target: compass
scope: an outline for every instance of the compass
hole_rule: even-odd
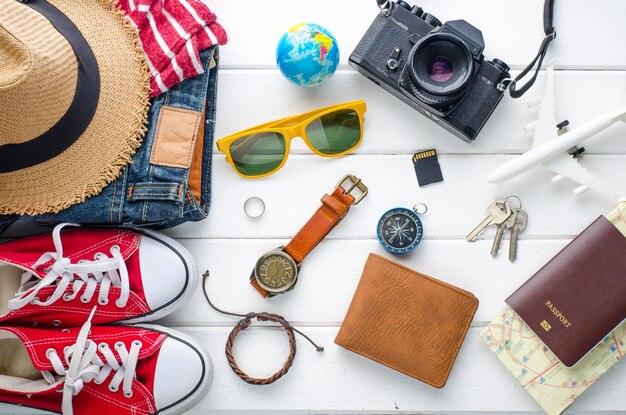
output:
[[[401,207],[392,209],[383,214],[378,223],[377,228],[377,236],[382,246],[389,252],[395,254],[405,254],[410,252],[418,246],[422,239],[423,233],[423,228],[422,223],[418,215],[426,212],[426,205],[421,204],[415,206],[413,210]],[[423,206],[421,211],[417,210],[419,206]]]

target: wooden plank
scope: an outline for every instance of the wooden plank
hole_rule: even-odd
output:
[[[505,96],[476,141],[468,144],[447,132],[390,94],[374,85],[366,78],[351,70],[341,70],[322,88],[314,89],[298,88],[291,84],[276,70],[225,70],[220,73],[215,140],[259,124],[321,107],[363,98],[368,104],[363,144],[353,153],[358,154],[413,154],[417,148],[436,148],[440,154],[497,153],[520,153],[529,149],[532,142],[532,134],[525,132],[523,127],[537,118],[537,110],[530,110],[526,105],[529,99],[543,95],[544,73],[540,75],[535,87],[523,99],[515,99]],[[626,80],[624,72],[590,71],[557,71],[555,75],[556,114],[559,120],[568,119],[573,128],[626,103],[626,93],[617,87]],[[586,147],[588,152],[605,153],[626,153],[625,125],[617,125],[598,135],[598,143]],[[310,149],[297,146],[291,152],[310,153]],[[617,94],[622,102],[618,103]]]
[[[213,387],[205,399],[189,413],[194,414],[210,413],[215,414],[237,413],[263,408],[269,413],[319,413],[360,412],[365,408],[368,413],[396,412],[395,410],[432,412],[447,411],[491,411],[502,412],[508,409],[521,412],[540,411],[539,407],[482,343],[478,337],[478,329],[470,329],[447,384],[442,390],[435,389],[332,344],[338,328],[307,328],[305,332],[326,347],[324,353],[318,353],[302,339],[298,338],[298,354],[287,376],[275,384],[265,387],[249,386],[232,373],[222,352],[230,328],[184,330],[199,340],[212,355],[215,371]],[[277,329],[267,330],[253,329],[239,338],[234,353],[240,366],[253,375],[267,376],[279,368],[288,352],[284,334]],[[620,393],[626,386],[626,365],[618,364],[572,406],[572,411],[621,411],[626,405],[626,395]]]
[[[369,188],[370,193],[331,233],[331,238],[375,238],[375,228],[379,218],[388,209],[399,206],[412,207],[415,203],[424,202],[430,209],[424,220],[426,237],[434,238],[462,238],[482,220],[485,207],[495,198],[515,194],[521,198],[530,217],[528,227],[522,237],[570,237],[577,234],[600,214],[611,211],[616,203],[603,199],[591,191],[578,197],[573,195],[574,184],[566,180],[555,185],[550,182],[551,174],[546,168],[539,167],[507,183],[496,185],[487,183],[485,179],[492,170],[512,157],[495,155],[441,156],[440,160],[445,182],[421,188],[417,184],[410,155],[372,155],[352,156],[331,160],[316,156],[291,155],[281,171],[265,179],[253,180],[240,178],[224,160],[222,155],[214,155],[212,214],[202,222],[184,224],[167,232],[179,238],[291,238],[308,219],[319,205],[322,195],[332,191],[337,181],[347,173],[357,174]],[[589,155],[584,158],[583,165],[619,188],[626,194],[623,178],[626,166],[624,156],[601,156]],[[260,196],[266,202],[266,213],[256,220],[247,217],[243,211],[243,201],[252,196]]]
[[[216,12],[229,34],[229,44],[222,49],[223,65],[229,67],[274,67],[276,46],[281,35],[292,26],[306,21],[318,23],[328,28],[337,39],[340,46],[342,64],[346,64],[348,57],[379,11],[374,0],[347,0],[339,2],[295,2],[288,0],[274,0],[270,3],[253,0],[240,0],[234,8],[225,0],[214,1]],[[499,58],[518,70],[525,67],[536,54],[543,36],[543,0],[526,0],[522,2],[504,2],[496,0],[482,0],[469,2],[462,0],[451,0],[444,2],[433,0],[421,0],[410,3],[419,5],[442,21],[461,19],[466,20],[482,31],[486,43],[485,54],[487,58]],[[555,20],[558,36],[551,47],[550,54],[558,59],[560,68],[583,68],[626,69],[626,55],[623,51],[622,41],[626,36],[626,3],[607,0],[594,1],[592,9],[585,0],[570,0],[565,3],[556,3]],[[611,28],[605,35],[605,28]]]
[[[480,303],[473,325],[478,326],[484,325],[495,318],[505,305],[504,300],[569,242],[565,240],[524,240],[519,243],[518,260],[512,265],[508,260],[508,241],[504,241],[502,254],[496,260],[490,256],[491,241],[469,242],[457,240],[425,240],[413,253],[403,256],[394,256],[386,253],[376,240],[324,240],[305,260],[296,289],[286,294],[270,299],[263,299],[250,285],[248,280],[257,258],[264,252],[286,242],[282,240],[182,240],[184,244],[195,257],[200,274],[209,269],[211,276],[206,286],[212,300],[218,307],[240,313],[265,310],[280,313],[295,324],[310,326],[341,325],[361,276],[363,267],[370,252],[385,256],[411,268],[472,292],[479,298]],[[209,307],[200,288],[193,296],[188,305],[166,319],[166,325],[185,326],[230,325],[233,319],[218,313]]]

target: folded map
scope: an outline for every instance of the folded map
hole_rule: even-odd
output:
[[[562,364],[534,333],[511,308],[507,307],[502,314],[485,327],[480,334],[481,339],[509,371],[549,415],[558,415],[564,411],[586,390],[594,383],[626,353],[626,323],[623,323],[606,337],[574,367],[569,368]]]

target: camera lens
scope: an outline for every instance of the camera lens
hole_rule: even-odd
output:
[[[436,58],[427,66],[427,71],[432,81],[440,83],[448,81],[453,76],[453,72],[452,65],[447,59],[443,58]]]
[[[435,33],[425,38],[414,47],[409,58],[408,72],[415,87],[413,91],[417,97],[431,105],[447,105],[461,96],[471,84],[474,72],[474,64],[472,55],[469,49],[461,39],[453,35],[445,33]]]

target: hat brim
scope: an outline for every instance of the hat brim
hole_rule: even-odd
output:
[[[0,174],[0,214],[23,214],[34,215],[59,211],[84,200],[101,192],[103,188],[118,176],[121,171],[130,161],[146,131],[146,123],[149,104],[149,74],[146,67],[144,53],[139,44],[136,32],[111,0],[47,0],[67,16],[75,25],[89,44],[98,64],[100,79],[100,94],[97,108],[91,122],[77,141],[56,157],[31,167]],[[19,9],[24,13],[32,13],[28,10]],[[26,7],[16,2],[17,7]]]

